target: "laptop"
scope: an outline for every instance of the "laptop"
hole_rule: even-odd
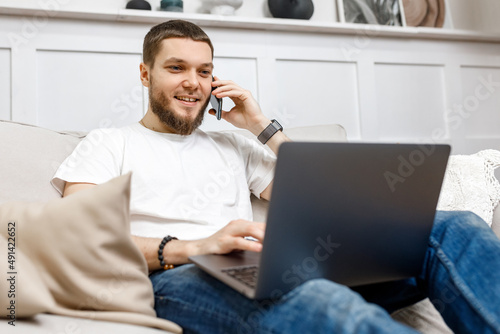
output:
[[[191,261],[208,273],[251,299],[278,298],[308,280],[316,278],[324,278],[352,287],[407,278],[419,274],[424,258],[450,150],[450,145],[288,142],[281,145],[278,154],[271,200],[269,205],[263,250],[259,253],[243,251],[222,255],[203,255],[190,257]]]

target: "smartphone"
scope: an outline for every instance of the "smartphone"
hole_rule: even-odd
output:
[[[210,101],[210,102],[212,106],[215,110],[216,112],[216,116],[217,120],[221,120],[222,114],[222,98],[218,98],[214,95],[211,94]],[[218,87],[212,87],[212,91],[216,89]],[[212,78],[214,82],[214,78],[212,76]]]

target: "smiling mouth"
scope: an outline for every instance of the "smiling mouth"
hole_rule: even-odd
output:
[[[176,99],[181,101],[188,102],[197,102],[199,99],[187,97],[181,96],[175,96]]]

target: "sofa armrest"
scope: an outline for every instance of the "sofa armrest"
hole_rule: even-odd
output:
[[[325,125],[307,126],[290,128],[284,130],[285,134],[293,141],[306,141],[329,142],[343,142],[347,141],[346,130],[341,125],[337,124],[327,124]]]

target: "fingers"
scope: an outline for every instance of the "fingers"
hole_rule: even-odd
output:
[[[235,239],[235,245],[236,243],[234,250],[244,250],[256,252],[260,252],[262,249],[262,243],[251,240],[249,240],[242,238],[237,238],[239,239]]]
[[[264,238],[265,227],[265,223],[260,223],[244,221],[231,221],[230,225],[236,228],[237,232],[234,239],[235,249],[242,250],[246,250],[250,251],[259,252],[262,250],[262,242]],[[258,241],[250,240],[246,239],[245,237],[252,237]]]
[[[252,237],[256,239],[261,242],[263,241],[264,237],[265,227],[265,223],[256,222],[252,222],[244,220],[236,220],[230,222],[226,227],[233,236],[244,237]]]
[[[215,117],[216,116],[216,112],[215,109],[211,108],[213,109],[208,110],[208,113],[213,116]],[[227,113],[226,111],[222,110],[223,112],[221,114],[221,119],[226,120],[225,116]]]
[[[219,254],[225,254],[237,250],[245,250],[259,252],[262,250],[262,243],[264,236],[265,224],[263,223],[252,222],[243,220],[238,220],[230,222],[230,223],[210,237],[204,240],[204,253]],[[252,237],[258,241],[255,241],[246,239],[243,237]]]
[[[221,80],[215,76],[211,86],[218,87],[211,93],[218,98],[230,98],[235,105],[228,111],[224,110],[221,118],[238,128],[246,129],[252,132],[252,130],[256,124],[260,123],[264,116],[257,101],[253,96],[251,92],[241,87],[232,81],[228,80]]]
[[[244,100],[249,97],[249,92],[238,85],[232,81],[228,80],[223,81],[218,79],[217,77],[213,77],[216,79],[212,83],[212,87],[218,87],[211,93],[219,98],[229,97],[230,98],[239,98],[240,100]]]

